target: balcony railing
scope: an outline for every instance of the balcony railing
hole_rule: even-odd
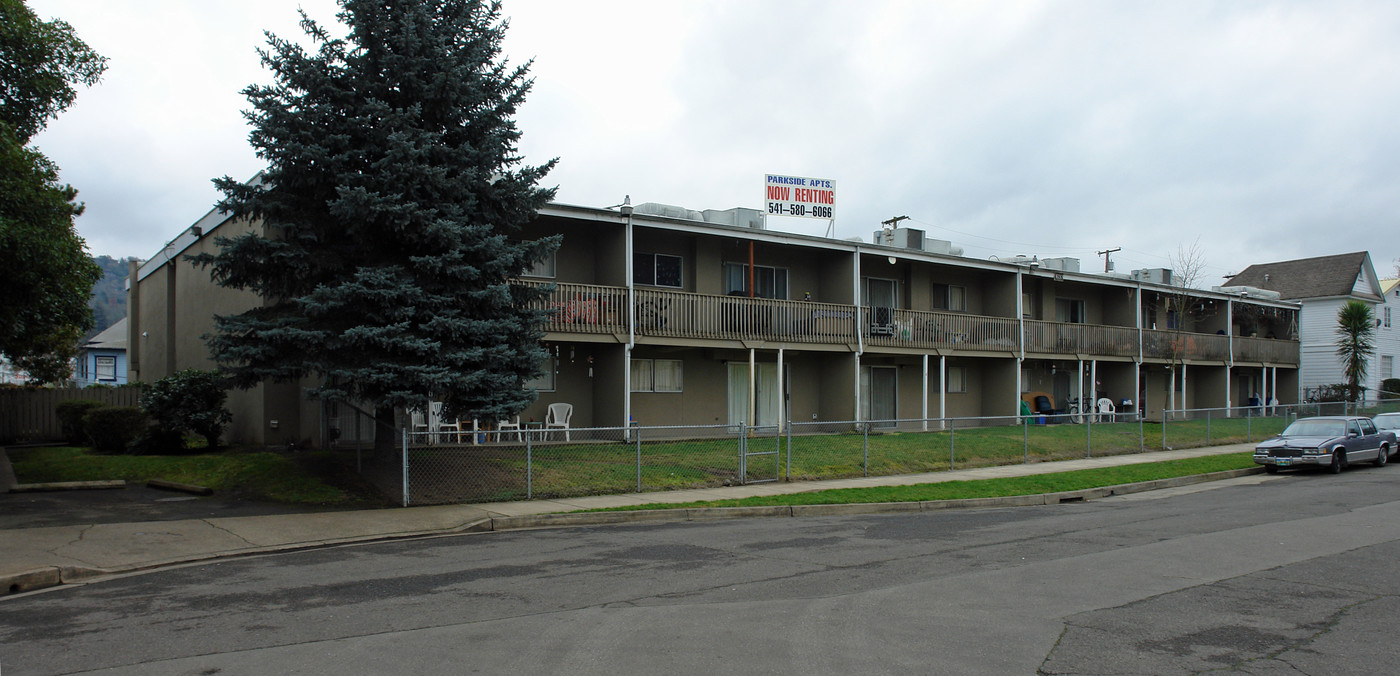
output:
[[[1025,320],[1026,351],[1071,354],[1077,353],[1129,357],[1137,357],[1138,332],[1136,328],[1101,325],[1051,322],[1036,320]]]
[[[637,289],[636,330],[640,335],[708,339],[785,341],[809,343],[854,343],[854,307],[837,304],[698,294],[650,289]]]
[[[636,330],[639,335],[684,338],[832,344],[856,343],[856,330],[860,330],[867,346],[994,351],[1017,351],[1019,328],[1017,319],[946,312],[864,307],[838,304],[699,294],[646,288],[636,290]],[[555,310],[544,330],[559,333],[628,333],[627,291],[624,287],[560,283],[534,307]],[[1136,328],[1025,320],[1026,352],[1136,357],[1138,333]],[[1224,361],[1229,357],[1230,336],[1144,329],[1142,351],[1144,358]],[[1298,341],[1234,337],[1234,342],[1235,361],[1299,364]],[[540,282],[521,280],[518,285],[543,286]]]
[[[874,346],[1005,351],[1015,351],[1017,347],[1018,324],[1015,319],[972,315],[962,313],[906,310],[863,306],[861,327],[867,344]]]
[[[1265,339],[1236,336],[1233,340],[1235,361],[1248,362],[1264,362],[1280,364],[1300,364],[1300,343],[1292,340]]]
[[[548,332],[583,333],[627,333],[627,289],[618,287],[565,283],[559,283],[547,297],[532,304],[532,309],[549,309],[554,311],[554,316],[543,328]],[[544,286],[544,282],[518,281],[515,283],[526,286]]]
[[[1143,330],[1143,357],[1167,359],[1186,359],[1206,361],[1227,361],[1229,354],[1229,337],[1224,335],[1156,330]]]

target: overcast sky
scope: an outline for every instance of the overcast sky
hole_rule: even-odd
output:
[[[535,89],[518,117],[524,155],[532,163],[561,158],[548,180],[562,202],[603,208],[630,198],[693,208],[762,207],[764,173],[820,177],[837,182],[837,235],[869,239],[881,220],[897,216],[977,258],[1018,254],[1079,257],[1083,270],[1104,269],[1097,251],[1112,248],[1117,271],[1168,266],[1171,254],[1198,241],[1206,259],[1203,287],[1250,264],[1369,249],[1381,277],[1393,276],[1400,238],[1400,3],[1392,2],[917,2],[506,0],[511,26],[504,51],[513,62],[534,60]],[[111,60],[106,76],[35,140],[88,205],[78,224],[93,254],[146,258],[208,211],[217,199],[211,177],[249,178],[263,166],[247,144],[245,85],[271,82],[256,55],[265,31],[300,39],[291,0],[29,0],[39,17],[66,19],[87,43]],[[301,6],[341,35],[333,0],[302,0]],[[785,219],[769,227],[821,234],[825,222]]]

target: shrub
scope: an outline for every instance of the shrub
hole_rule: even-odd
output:
[[[152,383],[141,395],[142,408],[146,411],[161,434],[183,435],[187,431],[206,438],[209,450],[217,448],[219,437],[233,416],[223,406],[228,395],[217,372],[194,369],[187,369]]]
[[[55,407],[55,413],[60,423],[64,437],[70,445],[87,446],[90,442],[84,424],[84,416],[91,410],[106,406],[101,402],[89,400],[70,400],[57,403]]]
[[[1400,378],[1388,378],[1381,381],[1381,398],[1389,399],[1392,398],[1400,398]]]
[[[83,426],[91,440],[95,449],[104,452],[125,452],[147,427],[148,418],[145,412],[135,407],[104,407],[89,410],[83,418]]]
[[[1348,400],[1348,392],[1349,386],[1343,382],[1339,384],[1323,385],[1318,387],[1314,395],[1314,401],[1319,402],[1343,402]]]

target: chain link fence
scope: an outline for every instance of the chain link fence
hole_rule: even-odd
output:
[[[784,425],[642,426],[545,430],[533,425],[521,430],[418,433],[396,430],[401,439],[393,451],[375,453],[363,419],[353,440],[342,436],[336,446],[353,455],[357,470],[371,484],[404,505],[507,501],[712,487],[780,480],[797,481],[916,473],[1114,455],[1258,441],[1281,432],[1294,419],[1316,415],[1367,415],[1400,410],[1400,399],[1357,404],[1323,403],[1162,411],[1160,420],[1147,420],[1131,413],[1071,415],[998,416],[867,421],[790,422]]]

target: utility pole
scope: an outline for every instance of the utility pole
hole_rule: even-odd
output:
[[[907,215],[902,216],[897,216],[881,222],[884,230],[884,237],[887,241],[885,243],[892,243],[893,239],[892,232],[897,226],[899,222],[910,219]]]
[[[1104,251],[1097,251],[1097,255],[1103,256],[1105,260],[1104,265],[1104,272],[1107,273],[1112,270],[1111,253],[1121,251],[1121,246]]]

